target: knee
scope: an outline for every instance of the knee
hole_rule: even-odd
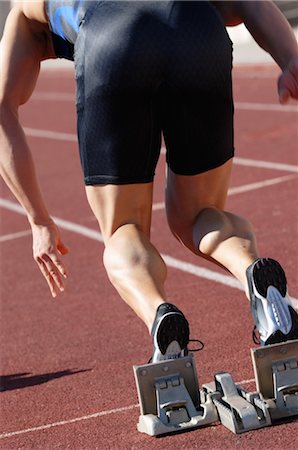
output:
[[[214,208],[206,208],[198,215],[193,228],[193,241],[194,245],[199,251],[201,253],[207,256],[211,256],[220,244],[225,241],[236,236],[241,239],[250,241],[254,239],[254,234],[253,229],[249,221],[244,218],[225,211]]]
[[[233,233],[233,226],[232,222],[226,213],[216,208],[206,208],[199,213],[194,224],[193,231],[193,241],[196,248],[203,254],[210,257],[219,244],[221,242],[229,238]]]
[[[194,253],[202,253],[207,255],[211,253],[213,248],[220,239],[231,234],[233,230],[233,226],[228,216],[221,210],[215,207],[205,207],[194,215],[188,217],[188,221],[183,215],[176,214],[173,218],[168,216],[168,222],[171,230],[175,237]]]

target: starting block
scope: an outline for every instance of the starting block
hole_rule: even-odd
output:
[[[263,401],[268,409],[272,420],[277,420],[288,417],[298,415],[298,340],[294,340],[279,344],[275,344],[255,349],[251,349],[251,352],[257,389],[260,393]]]
[[[186,357],[133,367],[137,388],[140,405],[141,413],[137,427],[139,431],[154,436],[180,431],[207,425],[218,421],[218,414],[212,398],[218,395],[214,393],[207,394],[202,402],[200,398],[197,375],[194,360],[191,354]]]
[[[204,391],[211,393],[216,393],[219,395],[214,399],[214,403],[217,409],[221,423],[231,431],[237,434],[265,427],[272,424],[268,409],[262,400],[258,392],[250,393],[235,383],[232,377],[229,373],[219,373],[215,375],[215,381],[204,385],[203,386]]]
[[[153,436],[175,432],[208,425],[219,421],[230,430],[237,434],[271,425],[275,421],[289,417],[298,416],[298,339],[251,350],[252,359],[256,383],[257,392],[248,392],[235,382],[229,373],[217,373],[213,382],[204,384],[199,391],[198,380],[194,360],[192,355],[177,359],[139,366],[134,366],[134,371],[141,411],[138,424],[138,430]]]
[[[257,391],[250,393],[234,382],[230,374],[226,373],[220,373],[215,375],[215,382],[203,385],[203,389],[207,392],[221,394],[214,401],[222,424],[232,431],[237,434],[271,425],[274,421],[298,415],[298,340],[294,340],[255,349],[251,349],[251,353],[254,370]]]

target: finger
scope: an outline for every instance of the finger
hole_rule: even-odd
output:
[[[51,292],[52,297],[54,298],[57,296],[56,287],[53,279],[50,274],[46,265],[43,261],[42,259],[38,258],[37,263],[42,274],[46,280],[46,281]]]
[[[66,273],[64,267],[60,261],[57,258],[55,254],[51,254],[47,255],[46,253],[41,259],[51,279],[58,288],[60,291],[64,291],[64,286],[60,276],[60,271],[63,276],[66,277]]]
[[[65,278],[69,277],[68,276],[67,272],[64,265],[63,264],[57,257],[54,253],[53,255],[49,255],[50,258],[55,267],[56,267],[61,275]]]
[[[50,253],[49,254],[45,254],[42,258],[49,269],[50,270],[54,269],[57,273],[59,272],[63,277],[67,278],[67,273],[64,265],[55,253]]]
[[[52,263],[47,263],[46,267],[47,267],[48,272],[55,285],[61,292],[64,291],[64,287],[63,282],[60,275],[59,269]]]

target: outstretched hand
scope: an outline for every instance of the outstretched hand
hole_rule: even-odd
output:
[[[64,291],[64,281],[67,277],[67,273],[65,267],[60,258],[60,255],[66,255],[69,250],[63,243],[61,239],[59,229],[53,221],[51,221],[45,225],[38,225],[34,224],[32,225],[33,247],[33,256],[39,267],[39,268],[47,282],[53,297],[55,298],[59,292]]]
[[[279,100],[282,105],[288,102],[290,98],[298,100],[298,56],[293,58],[285,68],[282,73],[278,80],[278,86]]]

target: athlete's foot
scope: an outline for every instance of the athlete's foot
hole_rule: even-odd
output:
[[[258,259],[248,268],[246,272],[248,283],[252,314],[255,322],[255,328],[259,331],[260,343],[262,346],[298,339],[298,315],[294,309],[289,305],[289,297],[287,293],[287,282],[285,274],[282,268],[278,262],[269,258],[267,259]]]
[[[153,342],[154,348],[152,360],[153,363],[169,359],[175,359],[181,357],[186,356],[188,352],[187,347],[189,340],[189,325],[187,320],[181,311],[176,306],[169,303],[164,303],[158,307],[152,329],[151,334],[153,338]]]

